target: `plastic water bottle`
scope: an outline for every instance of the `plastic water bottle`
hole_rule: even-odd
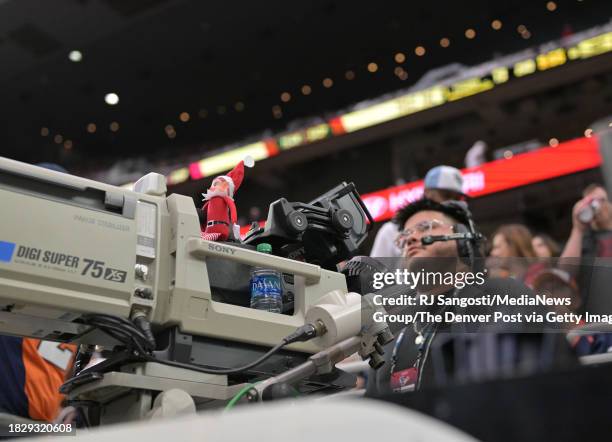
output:
[[[282,282],[282,273],[276,270],[257,267],[251,271],[251,300],[250,304],[251,308],[277,313],[282,313],[282,297],[283,293]],[[272,248],[270,244],[266,243],[262,243],[256,246],[259,253],[271,254]]]

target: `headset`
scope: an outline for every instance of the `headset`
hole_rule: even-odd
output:
[[[476,230],[472,215],[466,203],[462,201],[456,201],[450,200],[439,204],[451,210],[448,211],[457,213],[459,219],[465,221],[464,223],[460,222],[452,226],[455,233],[444,235],[432,235],[424,236],[421,240],[422,245],[429,245],[439,241],[457,241],[457,247],[458,255],[466,265],[475,272],[480,271],[484,264],[482,261],[483,256],[481,246],[485,239],[484,235]],[[454,216],[450,212],[448,216]]]

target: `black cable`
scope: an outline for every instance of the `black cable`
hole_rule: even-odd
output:
[[[226,375],[239,373],[250,369],[262,363],[276,353],[285,346],[294,342],[302,342],[307,341],[317,336],[317,330],[312,324],[307,324],[298,328],[294,332],[282,339],[280,343],[273,347],[266,353],[256,360],[244,366],[240,367],[224,369],[211,369],[200,367],[194,365],[181,363],[173,361],[160,360],[152,356],[147,356],[146,360],[150,362],[156,362],[165,365],[192,370],[208,374]]]
[[[87,320],[88,319],[104,320],[116,323],[123,324],[127,327],[134,327],[134,324],[129,320],[125,318],[101,313],[95,314],[87,314],[82,316]]]
[[[104,322],[104,321],[91,320],[88,323],[93,326],[97,327],[104,330],[111,330],[115,332],[112,336],[116,336],[117,333],[121,333],[122,337],[118,339],[123,343],[127,343],[135,341],[141,341],[147,344],[147,339],[143,336],[139,336],[131,330],[116,324]]]
[[[148,331],[141,331],[132,323],[126,319],[104,314],[83,315],[86,323],[100,329],[131,349],[136,348],[138,355],[147,361],[175,367],[187,369],[209,374],[225,375],[239,373],[250,369],[262,363],[276,353],[285,346],[294,342],[309,340],[317,336],[317,329],[311,324],[307,324],[298,328],[292,333],[284,338],[276,345],[258,359],[242,367],[223,369],[210,369],[173,361],[161,360],[149,354],[155,347],[155,342],[149,326]],[[147,334],[152,335],[147,338]]]
[[[135,325],[141,330],[147,339],[153,349],[156,347],[156,343],[155,338],[152,331],[150,323],[145,316],[135,316],[134,321]]]
[[[187,369],[208,374],[226,375],[239,373],[250,369],[262,363],[281,349],[288,343],[284,341],[282,341],[262,356],[256,360],[244,366],[240,367],[224,369],[210,369],[174,361],[160,360],[153,356],[148,356],[144,358],[150,362],[154,362],[174,367]]]
[[[94,316],[86,319],[88,319],[90,323],[103,324],[101,325],[109,324],[119,328],[129,335],[140,338],[143,342],[147,342],[150,339],[139,329],[135,325],[131,323],[117,320],[111,317],[110,318],[104,317],[99,318]]]
[[[155,345],[146,335],[127,319],[104,314],[95,314],[93,315],[84,315],[83,318],[89,325],[99,328],[124,345],[129,348],[135,348],[140,354],[144,355],[154,349]]]
[[[130,348],[135,346],[140,354],[145,354],[149,353],[145,350],[145,346],[131,335],[127,333],[121,328],[114,325],[104,324],[99,324],[94,321],[93,320],[90,324],[99,328],[112,337],[125,345]],[[145,341],[147,345],[148,343]]]
[[[139,336],[142,340],[147,341],[148,337],[138,328],[133,323],[126,319],[103,314],[97,314],[93,315],[84,315],[84,319],[87,321],[93,320],[99,323],[104,322],[108,322],[128,330],[132,334]]]

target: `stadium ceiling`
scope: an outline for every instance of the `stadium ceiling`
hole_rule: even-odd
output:
[[[193,0],[0,0],[0,86],[2,102],[0,109],[0,155],[29,162],[52,161],[83,170],[110,166],[117,157],[144,156],[173,161],[176,157],[206,151],[268,130],[282,131],[293,122],[336,111],[351,104],[411,85],[432,69],[457,62],[468,66],[607,22],[612,14],[612,2],[593,0],[535,0],[495,2],[481,0],[412,2],[358,2],[326,1],[288,2],[269,0],[262,2],[205,2]]]

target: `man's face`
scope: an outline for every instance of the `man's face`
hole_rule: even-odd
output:
[[[441,212],[433,211],[420,211],[412,216],[406,221],[400,234],[399,238],[403,240],[403,256],[410,261],[416,258],[447,257],[457,257],[457,248],[456,241],[440,241],[426,246],[421,243],[421,237],[432,235],[445,235],[453,233],[453,221]]]

